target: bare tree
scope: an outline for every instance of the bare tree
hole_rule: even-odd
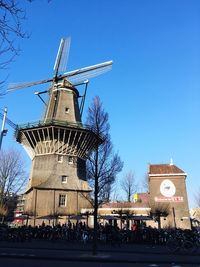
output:
[[[0,0],[0,55],[1,59],[0,64],[0,69],[3,70],[7,69],[8,65],[13,62],[14,58],[20,54],[20,50],[18,40],[21,39],[29,38],[29,34],[24,28],[23,24],[26,19],[26,11],[23,6],[23,2],[32,2],[35,0],[26,0],[22,1],[12,0]],[[6,78],[0,77],[0,96],[4,94],[3,87],[4,81],[5,83]]]
[[[145,174],[145,175],[142,181],[141,187],[144,192],[149,192],[149,179],[148,174]]]
[[[150,204],[151,212],[150,210],[150,215],[158,224],[158,229],[162,228],[161,227],[161,217],[166,217],[168,216],[170,212],[170,208],[169,204],[165,203],[158,203],[154,202]]]
[[[120,227],[122,230],[122,221],[124,221],[125,219],[126,223],[126,228],[129,229],[130,221],[131,217],[136,213],[134,211],[129,209],[130,208],[123,208],[125,209],[114,210],[115,214],[118,214],[120,219]]]
[[[97,146],[95,150],[89,155],[87,162],[87,177],[90,185],[93,189],[95,186],[95,175],[98,179],[98,204],[109,201],[111,191],[111,187],[114,182],[116,178],[117,173],[122,170],[123,165],[118,154],[113,153],[113,147],[109,133],[110,126],[108,120],[108,113],[103,110],[102,104],[99,97],[95,97],[91,106],[88,111],[87,124],[96,130],[97,135],[103,137],[103,143]]]
[[[110,201],[117,202],[123,201],[122,200],[122,198],[118,188],[118,183],[116,183],[116,180],[115,182],[112,186],[112,189]]]
[[[95,129],[97,135],[102,137],[103,141],[101,145],[98,144],[93,152],[89,156],[87,160],[87,177],[90,185],[93,189],[94,194],[92,198],[94,202],[94,237],[93,254],[97,254],[97,217],[99,204],[103,202],[108,200],[110,195],[111,190],[111,186],[115,180],[118,173],[122,170],[123,164],[118,154],[113,153],[113,147],[109,133],[110,126],[108,120],[108,113],[104,111],[102,104],[98,96],[94,98],[93,102],[89,108],[88,112],[87,123],[91,127]]]
[[[0,204],[0,215],[1,221],[0,222],[3,223],[5,217],[8,213],[8,207],[7,209],[6,205]]]
[[[131,196],[135,193],[137,192],[138,186],[135,182],[135,180],[134,173],[131,171],[129,171],[124,177],[122,181],[121,182],[121,189],[125,192],[126,196],[126,199],[129,203],[131,200]]]
[[[0,65],[0,69],[6,69],[10,63],[14,60],[15,56],[19,55],[20,49],[18,45],[17,39],[26,38],[30,37],[29,36],[27,32],[23,30],[23,21],[26,19],[25,12],[24,8],[22,7],[22,3],[16,0],[0,0],[0,54],[1,58]],[[25,1],[31,2],[31,0],[27,0]],[[1,81],[1,86],[3,82],[4,81]]]
[[[8,199],[12,196],[17,194],[22,188],[25,183],[26,179],[26,175],[24,169],[24,164],[20,155],[16,150],[11,150],[7,151],[1,151],[0,156],[0,206],[5,206]]]

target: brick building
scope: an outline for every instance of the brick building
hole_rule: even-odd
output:
[[[187,196],[186,183],[185,183],[187,175],[186,173],[175,165],[171,163],[172,164],[150,164],[148,172],[149,192],[145,193],[138,193],[136,200],[132,199],[132,202],[112,202],[104,204],[99,208],[100,221],[110,220],[110,222],[114,220],[120,225],[122,219],[124,223],[127,217],[129,221],[129,226],[135,221],[145,221],[147,226],[158,227],[162,228],[167,227],[187,229],[191,229],[191,223],[188,205],[188,200]],[[82,209],[82,212],[86,212],[87,209]],[[92,212],[92,208],[88,211]]]
[[[187,229],[191,228],[190,216],[189,211],[187,194],[186,185],[186,180],[187,174],[182,170],[175,165],[171,163],[172,164],[163,164],[149,165],[149,170],[148,174],[149,180],[149,202],[151,209],[163,211],[168,213],[168,216],[163,216],[161,219],[161,227],[173,227]]]

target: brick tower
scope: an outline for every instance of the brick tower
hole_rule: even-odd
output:
[[[191,228],[190,218],[188,205],[188,201],[185,181],[187,176],[185,172],[172,163],[170,164],[165,164],[149,165],[149,174],[148,172],[149,180],[150,204],[150,208],[157,209],[164,212],[167,210],[168,216],[161,216],[161,227],[171,227],[187,229]]]

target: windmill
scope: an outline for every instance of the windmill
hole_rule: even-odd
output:
[[[95,130],[82,123],[81,118],[89,79],[110,70],[112,66],[112,61],[109,61],[95,65],[78,69],[68,72],[64,72],[66,67],[70,44],[70,38],[61,39],[54,67],[54,75],[50,78],[27,83],[14,84],[10,85],[8,91],[12,91],[46,83],[51,83],[50,88],[46,91],[36,93],[46,105],[46,109],[44,117],[39,121],[22,125],[18,125],[15,134],[17,142],[21,143],[24,147],[32,161],[29,183],[26,193],[26,211],[35,214],[32,224],[35,224],[36,216],[42,216],[60,214],[79,214],[82,208],[90,207],[89,201],[87,200],[86,196],[91,190],[87,183],[86,174],[86,160],[88,153],[96,147],[96,145],[102,142],[102,138],[95,133]],[[82,84],[86,86],[84,94],[80,96],[77,86]],[[41,98],[41,94],[48,92],[49,98],[47,103]],[[81,96],[83,98],[79,106],[78,100]]]
[[[71,38],[69,37],[67,38],[62,38],[60,44],[57,55],[53,70],[55,71],[53,77],[41,80],[31,82],[21,83],[13,83],[9,85],[8,92],[17,90],[42,84],[51,82],[54,85],[50,88],[61,86],[60,82],[64,82],[64,83],[68,82],[68,87],[77,86],[85,83],[85,90],[82,101],[80,107],[81,114],[82,114],[85,98],[89,79],[102,74],[108,71],[112,68],[112,61],[109,61],[83,68],[78,69],[68,72],[64,72],[66,68],[69,53]],[[40,97],[40,94],[47,93],[47,91],[43,91],[35,93]]]

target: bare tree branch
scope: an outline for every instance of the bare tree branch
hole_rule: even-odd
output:
[[[150,204],[149,205],[151,209],[150,214],[149,214],[154,220],[158,222],[158,227],[160,230],[161,226],[161,217],[167,217],[169,215],[170,211],[170,205],[167,203],[158,203],[154,202]]]
[[[133,194],[137,192],[138,186],[135,182],[135,180],[134,173],[131,171],[129,171],[125,176],[121,182],[121,187],[124,192],[125,192],[126,196],[126,200],[129,202],[131,201],[131,197]]]
[[[24,164],[19,153],[17,151],[13,150],[8,150],[10,151],[1,151],[0,156],[0,204],[2,205],[6,204],[6,202],[7,198],[13,194],[16,194],[21,190],[25,183],[27,178],[24,169]]]
[[[1,56],[0,65],[0,70],[6,70],[13,61],[14,61],[15,57],[19,55],[21,51],[19,45],[19,40],[29,38],[30,34],[24,29],[24,23],[26,19],[26,11],[23,5],[23,2],[32,2],[35,0],[26,0],[22,1],[12,0],[0,0],[0,58]],[[5,94],[3,86],[5,82],[6,78],[0,77],[0,96]],[[46,1],[49,2],[51,1]]]
[[[90,185],[93,189],[93,195],[90,195],[94,202],[94,227],[93,250],[93,254],[96,254],[97,250],[97,220],[98,208],[101,203],[109,200],[111,191],[111,187],[115,180],[118,173],[122,170],[123,164],[120,159],[118,155],[113,153],[113,147],[109,133],[110,126],[108,122],[108,113],[103,110],[102,104],[99,97],[95,97],[93,102],[91,106],[88,111],[87,124],[91,126],[91,128],[95,129],[98,136],[103,136],[104,143],[100,144],[97,144],[96,147],[88,157],[87,164],[87,177]]]
[[[103,202],[108,201],[110,196],[111,190],[111,185],[114,183],[117,173],[121,171],[123,164],[120,159],[118,155],[113,153],[113,147],[109,133],[110,126],[108,122],[108,113],[103,110],[102,104],[99,97],[95,97],[91,107],[89,108],[88,113],[87,124],[96,129],[97,134],[100,136],[104,136],[104,141],[96,150],[92,152],[88,158],[87,165],[87,174],[89,183],[92,188],[94,188],[95,178],[94,180],[95,175],[95,171],[97,171],[98,183],[98,198],[99,204]],[[95,161],[98,156],[98,162]]]
[[[0,70],[6,70],[11,62],[13,62],[16,56],[20,55],[20,49],[18,43],[19,39],[29,38],[29,34],[23,28],[23,23],[26,19],[26,14],[25,10],[20,2],[16,0],[0,0],[0,55],[1,59],[0,64]],[[1,77],[0,86],[0,96],[4,95],[5,93],[3,86],[5,82],[6,78]],[[32,0],[24,0],[30,2]]]
[[[145,174],[144,179],[142,181],[141,188],[142,188],[144,192],[149,192],[149,179],[148,174]]]

